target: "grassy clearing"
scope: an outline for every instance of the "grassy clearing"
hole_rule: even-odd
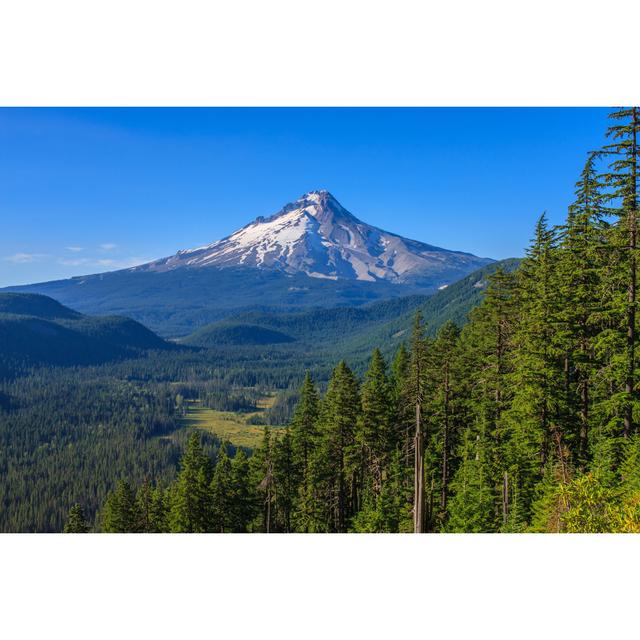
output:
[[[258,415],[274,404],[275,395],[263,398],[258,403],[259,411],[248,413],[240,413],[219,411],[202,406],[197,402],[189,402],[186,408],[187,412],[183,422],[185,427],[199,428],[214,434],[222,440],[227,440],[237,446],[253,448],[259,445],[263,436],[264,426],[247,424],[247,420],[253,416]],[[275,431],[282,427],[271,427]]]

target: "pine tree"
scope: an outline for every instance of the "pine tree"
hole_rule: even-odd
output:
[[[233,502],[234,498],[233,485],[233,475],[232,464],[227,452],[227,443],[223,442],[218,451],[217,460],[211,481],[210,490],[211,502],[210,527],[209,531],[222,533],[232,531],[234,523],[233,520]]]
[[[86,520],[83,509],[80,504],[76,503],[70,508],[67,520],[64,529],[64,533],[89,533],[89,526]]]
[[[543,214],[536,225],[535,238],[517,272],[517,326],[512,341],[518,346],[512,352],[514,370],[510,377],[513,395],[506,417],[507,439],[503,452],[507,466],[506,473],[512,477],[505,481],[512,493],[517,492],[518,506],[523,519],[522,526],[528,520],[536,483],[543,477],[547,464],[553,464],[552,432],[563,427],[562,416],[566,415],[564,385],[564,354],[558,344],[556,329],[561,301],[557,279],[557,239],[555,230],[549,229]],[[506,494],[505,501],[513,504],[512,496]],[[518,526],[512,516],[510,527]]]
[[[566,439],[572,446],[574,457],[584,469],[589,455],[589,426],[592,415],[593,378],[599,366],[596,357],[595,342],[599,328],[598,308],[605,248],[604,239],[607,228],[604,218],[608,213],[602,191],[603,185],[596,172],[595,155],[590,154],[576,187],[576,199],[569,209],[567,221],[562,229],[558,268],[559,295],[563,303],[559,309],[557,330],[560,347],[565,354],[565,377]]]
[[[102,530],[107,533],[132,533],[138,531],[139,514],[137,513],[135,495],[129,483],[121,479],[117,485],[115,490],[109,494],[106,500],[102,514]]]
[[[298,484],[290,432],[286,427],[283,434],[274,444],[274,480],[276,491],[276,508],[278,516],[279,530],[285,533],[290,533],[293,529],[292,513],[295,507],[298,489]]]
[[[362,409],[358,433],[358,444],[360,448],[360,462],[361,470],[360,485],[370,485],[373,501],[379,494],[385,479],[390,457],[394,449],[394,443],[392,435],[392,396],[386,372],[386,364],[380,350],[375,348],[361,389]]]
[[[156,486],[153,490],[151,497],[151,506],[150,517],[151,531],[155,533],[165,533],[169,531],[168,515],[169,511],[168,498],[167,492],[160,486]]]
[[[490,483],[493,503],[489,513],[493,519],[493,530],[506,523],[508,502],[503,495],[505,480],[509,473],[504,449],[506,438],[504,413],[511,403],[512,390],[509,380],[512,370],[513,333],[515,324],[514,275],[499,267],[487,282],[483,303],[471,312],[470,321],[463,329],[460,340],[460,355],[461,375],[465,382],[463,391],[466,401],[460,408],[462,415],[460,419],[466,426],[468,442],[478,441],[482,454],[481,460],[485,468],[484,478]]]
[[[180,462],[181,469],[170,494],[169,525],[172,532],[185,533],[201,533],[209,530],[211,522],[210,514],[211,504],[210,484],[211,480],[211,462],[203,452],[199,435],[194,433],[189,440],[184,454]]]
[[[611,300],[612,310],[620,317],[619,331],[624,337],[624,350],[620,359],[620,375],[623,380],[623,390],[617,394],[622,415],[622,435],[627,438],[634,429],[634,408],[637,403],[636,378],[636,357],[637,255],[638,215],[638,163],[640,152],[637,139],[640,128],[640,107],[622,108],[609,115],[616,122],[608,128],[607,135],[613,142],[604,146],[599,155],[610,160],[609,171],[602,177],[609,188],[609,200],[615,205],[614,212],[618,219],[617,223],[612,229],[613,242],[616,252],[618,270],[613,284],[615,292]]]
[[[439,460],[433,459],[429,465],[433,468],[438,467],[438,475],[439,493],[437,497],[439,504],[438,519],[442,527],[446,516],[452,463],[451,459],[456,446],[458,390],[457,391],[458,361],[457,349],[460,330],[453,322],[447,322],[440,330],[428,353],[426,368],[429,381],[429,396],[424,403],[432,444],[432,456],[438,453]],[[433,495],[432,501],[436,499]]]
[[[145,478],[144,482],[137,490],[135,499],[136,507],[135,509],[138,519],[135,527],[137,532],[146,533],[154,532],[154,527],[152,511],[153,509],[153,488],[148,478]]]
[[[354,375],[345,362],[341,361],[333,371],[326,394],[322,402],[319,424],[319,440],[312,462],[312,474],[318,501],[314,509],[313,531],[321,531],[346,532],[350,517],[354,514],[360,488],[358,484],[358,449],[355,437],[360,408],[358,383]]]
[[[273,528],[275,512],[275,483],[272,435],[269,427],[264,427],[262,444],[255,451],[250,460],[250,483],[255,492],[255,510],[259,514],[257,526],[258,530],[267,533],[271,533]]]
[[[411,351],[409,369],[406,381],[407,388],[405,394],[406,399],[414,411],[415,420],[414,424],[415,430],[413,445],[414,453],[414,497],[413,501],[414,533],[424,533],[426,521],[424,510],[425,506],[425,493],[424,440],[422,406],[424,401],[426,384],[425,374],[427,350],[421,311],[417,311],[414,320],[411,343]]]
[[[313,455],[317,437],[317,425],[319,417],[319,397],[309,371],[307,372],[302,386],[300,390],[300,399],[297,405],[289,427],[291,442],[291,451],[294,476],[292,480],[296,487],[295,508],[296,512],[292,526],[298,531],[304,532],[308,530],[312,507],[312,492],[310,472],[310,461]]]
[[[463,434],[460,446],[460,456],[461,462],[455,473],[451,482],[452,499],[447,503],[448,517],[446,530],[452,532],[490,532],[495,530],[494,507],[495,503],[489,464],[487,459],[486,442],[478,435],[474,436],[472,429],[467,429]]]
[[[246,532],[253,515],[252,510],[252,504],[253,496],[250,488],[249,475],[249,462],[246,454],[243,448],[238,448],[233,459],[231,464],[232,480],[232,509],[231,530],[234,532]]]

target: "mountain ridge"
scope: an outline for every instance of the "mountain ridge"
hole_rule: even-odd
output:
[[[33,365],[69,366],[98,364],[127,357],[132,357],[146,350],[170,350],[178,347],[163,340],[143,325],[127,317],[115,316],[86,316],[64,306],[49,297],[37,294],[0,293],[0,377]]]

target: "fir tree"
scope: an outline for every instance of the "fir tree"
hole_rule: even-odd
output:
[[[591,154],[576,185],[576,199],[569,209],[567,221],[562,229],[558,268],[559,274],[559,294],[563,302],[559,311],[557,331],[560,347],[564,354],[566,423],[565,428],[567,440],[572,446],[575,459],[584,467],[587,463],[589,452],[589,427],[592,411],[592,380],[598,367],[595,348],[595,341],[599,327],[598,311],[599,305],[598,296],[601,286],[603,262],[605,254],[604,238],[607,226],[603,219],[607,213],[602,192],[603,186],[596,172],[595,155]]]
[[[439,503],[439,511],[438,518],[441,526],[446,516],[452,463],[451,458],[456,446],[456,421],[458,397],[457,384],[458,369],[457,356],[459,329],[453,322],[448,322],[440,330],[436,339],[428,353],[427,374],[429,381],[429,398],[425,400],[425,409],[432,438],[432,458],[439,452],[439,460],[433,459],[430,466],[438,467],[439,493],[437,497]],[[437,498],[433,496],[432,501]]]
[[[276,506],[279,530],[285,533],[291,532],[293,528],[293,522],[292,515],[297,497],[298,486],[291,439],[289,428],[285,428],[283,435],[274,443],[274,481],[276,489]]]
[[[474,436],[472,430],[468,429],[463,434],[460,446],[460,463],[453,477],[451,484],[452,497],[447,506],[449,518],[445,530],[452,532],[489,532],[495,530],[494,505],[495,504],[489,465],[487,459],[486,444],[479,435]]]
[[[136,502],[135,510],[138,519],[136,525],[136,531],[143,533],[149,533],[154,532],[154,527],[152,511],[153,499],[153,488],[148,478],[145,478],[144,482],[138,489],[136,493],[135,504]]]
[[[319,508],[315,516],[314,530],[323,530],[339,532],[346,531],[350,517],[354,514],[354,507],[357,502],[360,489],[358,485],[358,449],[355,437],[360,408],[358,381],[343,360],[334,370],[328,386],[327,392],[322,402],[319,426],[320,439],[312,462],[312,472],[320,502]]]
[[[115,490],[109,494],[106,500],[102,514],[102,530],[107,533],[130,533],[137,532],[138,528],[139,516],[137,512],[135,495],[129,483],[123,480],[118,482]]]
[[[252,519],[252,497],[249,480],[249,462],[246,454],[243,448],[238,448],[231,464],[232,484],[231,490],[232,494],[231,509],[232,507],[231,530],[234,532],[246,532],[249,525]]]
[[[374,498],[379,495],[386,473],[390,456],[394,449],[394,441],[392,431],[392,396],[386,372],[386,364],[379,349],[374,349],[368,371],[366,372],[361,392],[362,408],[358,438],[360,449],[360,456],[361,472],[360,485],[369,484]]]
[[[89,526],[85,518],[84,512],[80,504],[76,503],[70,508],[67,520],[64,529],[64,533],[89,533]]]
[[[202,450],[199,434],[194,433],[190,438],[180,464],[181,468],[176,482],[170,494],[169,525],[172,532],[201,533],[209,530],[211,521],[210,517],[211,499],[210,487],[211,475],[211,463]]]
[[[269,428],[265,426],[262,443],[255,451],[250,460],[250,483],[255,492],[255,505],[258,515],[258,530],[267,533],[271,532],[274,524],[275,506],[275,483],[272,434]]]
[[[425,505],[425,493],[424,440],[422,406],[424,401],[426,381],[425,380],[427,350],[421,311],[417,311],[415,315],[411,343],[411,352],[409,369],[406,381],[407,388],[404,396],[414,411],[414,423],[415,431],[413,443],[414,455],[414,477],[413,484],[414,488],[413,511],[415,533],[422,533],[425,529],[426,520],[424,511]]]
[[[614,212],[619,221],[612,229],[612,238],[616,253],[618,270],[613,284],[614,292],[611,302],[612,312],[620,318],[619,330],[624,343],[624,351],[620,361],[620,376],[623,382],[622,390],[617,394],[622,415],[622,435],[628,438],[634,427],[634,408],[637,403],[636,378],[636,355],[637,257],[638,211],[638,162],[640,152],[637,139],[640,128],[640,107],[622,108],[609,115],[615,123],[608,128],[607,135],[612,141],[601,149],[600,155],[609,159],[609,171],[602,176],[609,189],[609,200],[615,205]]]
[[[227,452],[227,443],[222,443],[218,451],[217,460],[211,481],[210,492],[211,500],[210,531],[222,533],[233,530],[234,521],[233,516],[233,501],[235,497],[233,489],[233,473],[232,464]]]
[[[296,530],[304,532],[308,530],[312,507],[310,465],[317,439],[317,424],[319,417],[319,399],[318,394],[310,374],[307,372],[302,386],[300,390],[300,399],[296,407],[289,429],[291,441],[291,452],[293,467],[293,477],[291,481],[295,485],[297,494],[294,500],[297,505],[294,518]]]

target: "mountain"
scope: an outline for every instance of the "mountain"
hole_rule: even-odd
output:
[[[313,308],[356,307],[376,301],[416,294],[429,294],[458,280],[491,260],[462,252],[450,251],[398,236],[366,224],[351,214],[327,191],[314,191],[291,203],[269,218],[259,218],[226,238],[200,248],[180,251],[173,256],[125,270],[10,288],[5,290],[45,294],[82,313],[127,315],[166,337],[184,336],[207,324],[246,312],[297,312]]]
[[[347,210],[326,190],[309,192],[268,218],[260,217],[229,236],[204,247],[180,251],[174,256],[155,261],[133,269],[139,271],[163,271],[186,268],[217,267],[252,267],[277,270],[289,274],[303,273],[311,277],[335,280],[385,281],[397,283],[417,283],[429,287],[446,285],[491,260],[456,251],[451,251],[399,236],[362,222]]]
[[[96,364],[125,357],[131,357],[150,349],[171,349],[176,347],[166,342],[137,322],[125,317],[89,317],[76,312],[45,296],[32,294],[0,293],[0,375],[5,375],[26,366],[45,364],[52,365],[83,365]]]

